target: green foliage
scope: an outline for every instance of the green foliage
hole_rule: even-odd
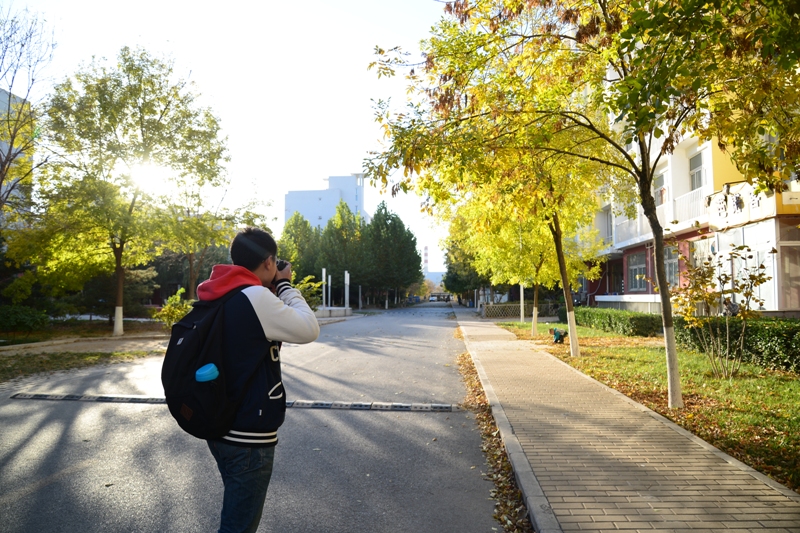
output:
[[[162,308],[154,312],[152,316],[155,320],[162,323],[165,330],[170,331],[173,325],[179,321],[192,310],[192,306],[191,302],[182,299],[182,294],[186,291],[182,286],[177,292],[169,297]]]
[[[364,246],[365,242],[363,235],[365,227],[360,215],[353,213],[342,199],[337,206],[335,215],[327,223],[321,234],[319,242],[319,251],[316,261],[316,269],[319,273],[324,266],[332,276],[331,281],[333,289],[344,289],[344,272],[348,271],[352,279],[364,280],[367,269],[365,262]]]
[[[19,333],[29,334],[34,331],[45,328],[49,325],[50,319],[44,311],[38,310],[30,307],[14,305],[10,306],[5,305],[0,307],[0,332],[14,336]]]
[[[618,335],[645,337],[657,335],[663,333],[662,315],[593,307],[575,307],[575,321],[580,325],[620,334]],[[563,322],[566,322],[566,312],[563,306],[559,310],[559,315],[565,314]]]
[[[422,259],[417,248],[416,238],[397,215],[390,212],[384,202],[380,203],[371,222],[365,229],[365,276],[368,286],[378,290],[393,289],[404,289],[423,280],[422,267]]]
[[[800,321],[794,320],[783,320],[768,318],[750,318],[747,323],[742,343],[741,361],[756,364],[765,368],[784,370],[800,374]],[[676,339],[681,347],[702,353],[704,352],[704,345],[701,336],[701,330],[689,326],[683,318],[678,317],[675,324],[676,328]],[[737,317],[727,318],[727,325],[734,330],[741,330],[743,320]],[[713,317],[711,326],[724,331],[726,324],[726,317]]]
[[[217,240],[228,240],[232,221],[205,210],[202,187],[222,184],[220,163],[227,160],[218,121],[208,109],[198,106],[191,84],[176,77],[172,63],[155,57],[144,50],[124,47],[113,64],[98,58],[55,86],[46,106],[46,118],[40,130],[55,156],[37,176],[36,193],[20,222],[8,235],[8,256],[18,264],[34,264],[38,283],[54,296],[82,290],[87,281],[115,273],[118,286],[113,296],[113,306],[124,307],[125,271],[149,262],[165,244],[190,258],[190,270],[198,271],[204,252]],[[172,186],[176,192],[167,199],[156,194],[148,185],[136,179],[157,173],[160,180]]]
[[[81,312],[99,316],[113,317],[116,303],[117,280],[115,274],[98,276],[88,281],[81,292],[64,298],[65,301],[74,306]],[[155,279],[157,275],[155,268],[151,267],[146,269],[129,270],[125,272],[126,283],[123,288],[123,314],[128,317],[149,317],[149,313],[141,302],[150,298],[158,287]]]
[[[295,288],[299,290],[307,303],[312,310],[316,311],[322,303],[322,293],[323,281],[314,281],[314,276],[307,276],[295,285]]]
[[[310,276],[319,276],[320,272],[316,269],[320,250],[321,230],[317,227],[313,227],[300,213],[295,212],[285,223],[281,237],[278,242],[278,256],[292,263],[292,271],[301,279]]]
[[[730,378],[737,374],[743,358],[747,321],[760,315],[750,307],[761,307],[764,301],[757,297],[757,289],[770,279],[763,264],[754,264],[750,248],[746,246],[734,246],[727,254],[720,253],[704,259],[699,265],[687,265],[682,284],[672,289],[674,303],[687,328],[693,329],[702,347],[700,351],[709,357],[712,369],[716,376]],[[733,316],[738,317],[736,321],[731,320]],[[689,262],[683,256],[684,264]],[[730,272],[733,265],[735,273]]]
[[[298,213],[294,213],[287,221],[278,244],[279,257],[292,263],[293,275],[304,282],[318,277],[323,267],[331,277],[332,297],[335,302],[343,295],[344,272],[349,271],[351,282],[351,303],[359,285],[366,291],[384,291],[388,289],[398,289],[403,292],[410,287],[422,281],[422,259],[417,249],[416,238],[397,215],[389,211],[384,203],[380,204],[371,222],[366,225],[358,213],[353,213],[345,202],[340,202],[333,217],[329,220],[324,230],[314,227]],[[309,285],[310,294],[316,295],[316,289]],[[321,300],[314,299],[314,306],[321,305]]]

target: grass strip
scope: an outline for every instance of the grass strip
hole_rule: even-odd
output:
[[[706,355],[678,350],[684,408],[671,410],[668,406],[668,392],[666,378],[666,361],[663,338],[610,337],[600,332],[584,331],[585,335],[579,335],[581,357],[570,357],[568,340],[564,345],[555,345],[547,334],[530,337],[530,324],[504,322],[503,327],[516,334],[518,338],[536,341],[539,346],[573,367],[655,411],[740,461],[800,493],[800,376],[787,372],[769,370],[750,364],[743,364],[739,375],[732,379],[719,379],[712,376]]]
[[[139,358],[164,352],[129,351],[108,353],[96,352],[64,352],[29,354],[20,354],[0,355],[0,383],[29,376],[38,373],[78,369],[97,365],[129,362]]]
[[[462,406],[475,414],[482,437],[482,449],[487,461],[488,469],[485,477],[493,482],[495,486],[490,495],[497,501],[493,516],[502,526],[505,533],[533,533],[533,529],[527,515],[527,511],[522,493],[517,487],[513,469],[505,451],[504,445],[469,352],[457,356],[458,367],[467,390],[467,394]]]
[[[68,320],[66,321],[53,321],[49,327],[26,334],[18,334],[0,333],[0,346],[6,346],[27,344],[65,338],[88,338],[112,336],[113,332],[113,324],[106,320]],[[158,333],[162,334],[167,333],[162,324],[156,322],[124,320],[123,327],[126,334]]]

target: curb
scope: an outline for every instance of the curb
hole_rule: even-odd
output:
[[[468,351],[474,364],[505,446],[507,454],[512,466],[518,486],[523,494],[531,523],[536,533],[564,533],[550,505],[510,424],[499,399],[496,395],[485,371],[473,350],[470,342],[466,336],[462,335]]]
[[[781,484],[731,456],[670,420],[664,416],[641,404],[620,392],[583,373],[556,357],[546,352],[542,351],[544,355],[563,365],[580,376],[598,385],[610,393],[618,397],[637,409],[645,413],[677,433],[692,441],[721,459],[788,498],[800,503],[800,494]]]
[[[519,488],[523,492],[531,521],[537,533],[563,533],[548,501],[542,490],[518,441],[499,401],[480,362],[475,355],[470,342],[466,335],[462,335],[468,351],[474,363],[497,424],[514,471]],[[779,483],[729,455],[660,414],[574,368],[565,362],[542,350],[537,350],[541,353],[563,365],[583,378],[599,385],[604,389],[681,435],[784,496],[794,501],[800,502],[800,494]]]

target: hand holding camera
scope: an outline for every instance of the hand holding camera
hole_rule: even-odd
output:
[[[287,261],[280,259],[276,259],[276,267],[277,271],[273,280],[273,284],[274,284],[283,279],[287,279],[291,281],[291,264]]]

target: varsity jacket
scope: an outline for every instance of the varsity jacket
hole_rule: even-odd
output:
[[[224,339],[226,362],[227,385],[231,395],[236,398],[246,388],[243,401],[237,413],[232,429],[221,440],[228,444],[249,447],[268,447],[277,444],[277,430],[285,419],[286,397],[281,377],[280,358],[281,342],[287,342],[299,344],[313,342],[319,336],[319,325],[314,314],[297,289],[293,288],[288,280],[280,280],[274,293],[262,285],[258,277],[244,267],[233,265],[214,265],[210,278],[198,286],[197,294],[200,300],[214,300],[237,288],[246,287],[224,304]],[[248,388],[246,382],[255,367],[255,375]]]

